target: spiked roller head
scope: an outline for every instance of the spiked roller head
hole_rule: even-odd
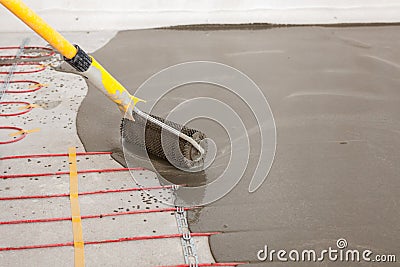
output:
[[[122,119],[121,128],[121,135],[125,142],[132,144],[142,149],[146,149],[148,153],[167,160],[172,164],[183,169],[193,169],[202,167],[204,163],[204,158],[206,153],[201,154],[192,144],[154,123],[133,112],[132,114],[135,121],[130,120],[126,118]],[[150,114],[150,116],[194,139],[198,143],[207,137],[205,134],[197,130],[186,127],[181,125]],[[206,143],[204,140],[201,144],[206,152]]]

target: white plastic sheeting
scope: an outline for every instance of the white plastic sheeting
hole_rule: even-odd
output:
[[[286,24],[316,24],[349,23],[392,22],[400,22],[400,0],[312,0],[254,0],[250,1],[226,0],[200,0],[196,1],[180,0],[119,0],[109,1],[87,0],[83,1],[73,0],[44,1],[28,0],[25,2],[59,30],[69,31],[122,30],[176,25],[218,23],[263,23]],[[5,32],[28,31],[27,27],[17,20],[2,7],[0,7],[0,31]]]

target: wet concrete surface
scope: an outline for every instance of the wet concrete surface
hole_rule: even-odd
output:
[[[224,233],[210,238],[211,249],[217,261],[248,261],[257,266],[283,266],[277,262],[258,262],[256,254],[266,244],[272,249],[315,249],[319,251],[335,246],[338,238],[347,238],[349,248],[370,249],[376,254],[397,254],[400,250],[399,211],[400,127],[400,26],[365,27],[310,27],[216,30],[146,30],[122,32],[93,55],[133,93],[145,80],[162,69],[183,62],[197,60],[209,60],[227,64],[244,72],[260,87],[270,104],[277,126],[277,147],[275,160],[265,183],[254,193],[250,194],[247,190],[256,161],[251,160],[243,179],[227,196],[216,202],[190,214],[191,231],[220,231]],[[117,107],[94,88],[90,89],[80,108],[77,119],[79,136],[88,151],[116,151],[116,159],[121,150],[119,131],[121,115]],[[161,162],[157,168],[174,182],[196,185],[209,182],[222,170],[230,151],[223,130],[212,124],[202,129],[205,124],[199,123],[198,127],[215,140],[219,148],[216,164],[201,174],[188,176]],[[164,115],[178,103],[196,96],[211,96],[229,104],[245,118],[246,129],[251,129],[254,124],[248,109],[232,95],[212,86],[190,85],[173,92],[162,100],[156,114]],[[252,160],[259,152],[257,133],[249,131]],[[316,265],[333,266],[347,266],[346,263],[325,261]],[[360,262],[359,266],[372,266],[374,263]],[[294,264],[298,266],[310,266],[310,262]]]

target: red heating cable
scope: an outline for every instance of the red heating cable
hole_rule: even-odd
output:
[[[21,115],[27,113],[32,110],[32,106],[31,108],[30,105],[30,103],[21,101],[3,101],[5,102],[0,102],[0,105],[5,105],[22,104],[27,106],[30,106],[29,107],[24,110],[20,112],[14,113],[0,113],[0,116],[16,116]]]
[[[46,68],[43,64],[37,63],[28,62],[26,63],[17,63],[16,66],[26,66],[24,65],[33,66],[38,66],[38,69],[34,70],[18,71],[14,71],[13,74],[26,74],[40,72],[45,70]],[[9,72],[0,71],[0,74],[9,74]],[[2,64],[1,66],[11,66],[14,64]]]
[[[79,196],[88,195],[102,194],[111,193],[116,193],[129,192],[136,191],[157,190],[166,189],[170,189],[174,186],[156,186],[152,187],[137,187],[135,188],[117,189],[102,190],[86,192],[82,192],[78,194]],[[0,201],[20,200],[25,199],[36,199],[51,198],[64,197],[68,197],[71,195],[68,193],[63,193],[59,194],[39,195],[14,196],[8,197],[0,197]]]
[[[31,158],[35,158],[54,157],[61,157],[66,156],[66,157],[70,154],[66,153],[51,153],[47,154],[37,154],[19,155],[15,155],[11,156],[1,157],[0,160],[18,159]],[[77,156],[96,155],[109,155],[113,153],[111,152],[77,152],[76,154]]]
[[[83,243],[86,245],[112,243],[132,241],[147,240],[161,239],[172,238],[180,238],[184,235],[180,234],[167,234],[163,235],[146,236],[128,237],[123,238],[93,241],[87,241]],[[67,242],[65,243],[55,243],[51,244],[33,245],[26,246],[10,247],[0,247],[0,251],[7,251],[24,250],[29,249],[48,248],[57,247],[74,246],[74,242]],[[191,236],[195,237],[198,236],[209,236],[219,234],[219,232],[212,232],[208,233],[191,233]]]
[[[176,211],[176,208],[165,208],[161,209],[155,209],[141,210],[131,211],[112,213],[107,213],[92,215],[85,215],[81,216],[81,219],[91,219],[107,217],[113,217],[127,215],[143,214],[152,213],[167,212],[171,212]],[[38,219],[14,220],[12,221],[0,221],[0,225],[10,225],[19,224],[40,223],[52,222],[63,221],[69,221],[73,218],[71,217],[54,217],[56,218]],[[185,208],[185,210],[189,210],[189,208]]]
[[[6,90],[5,93],[28,93],[37,91],[42,88],[43,88],[43,85],[36,81],[30,80],[12,80],[14,81],[9,81],[10,85],[12,83],[31,83],[37,86],[31,89],[21,90]],[[0,83],[5,83],[5,81],[1,80],[0,79]]]
[[[24,52],[29,52],[26,50],[33,50],[33,52],[37,52],[39,51],[34,51],[35,49],[38,50],[44,50],[48,51],[48,53],[44,55],[32,56],[25,55],[21,55],[20,58],[28,58],[33,59],[43,57],[49,57],[54,55],[56,53],[50,48],[38,46],[26,46],[22,49],[24,49]],[[17,50],[21,49],[21,47],[15,46],[8,46],[6,47],[0,47],[0,50]],[[12,58],[10,59],[17,57],[14,55],[0,55],[0,58],[5,58],[7,59]]]
[[[1,141],[0,144],[8,144],[16,142],[22,140],[24,137],[25,139],[26,134],[22,134],[17,138],[15,138],[11,140],[5,141]],[[18,127],[10,126],[0,126],[0,129],[13,130],[19,131],[23,131],[23,129]]]
[[[63,172],[43,173],[34,173],[18,174],[0,175],[0,179],[10,179],[21,178],[38,177],[53,176],[66,175],[71,173],[68,171],[61,171]],[[138,168],[122,168],[102,169],[81,170],[78,171],[78,174],[91,173],[102,173],[115,172],[119,172],[133,170],[141,170],[143,171],[147,169],[140,167],[136,167]]]

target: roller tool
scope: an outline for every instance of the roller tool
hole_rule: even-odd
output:
[[[189,169],[200,166],[204,160],[206,152],[206,146],[201,141],[205,139],[205,134],[199,131],[185,127],[156,116],[143,112],[136,107],[136,104],[142,100],[132,95],[98,62],[79,47],[70,43],[59,33],[49,25],[33,11],[20,0],[0,0],[0,3],[10,11],[44,39],[63,56],[65,61],[69,63],[72,67],[117,105],[124,117],[121,126],[121,133],[126,142],[136,145],[145,149],[150,153],[161,158],[166,159],[175,166]]]

